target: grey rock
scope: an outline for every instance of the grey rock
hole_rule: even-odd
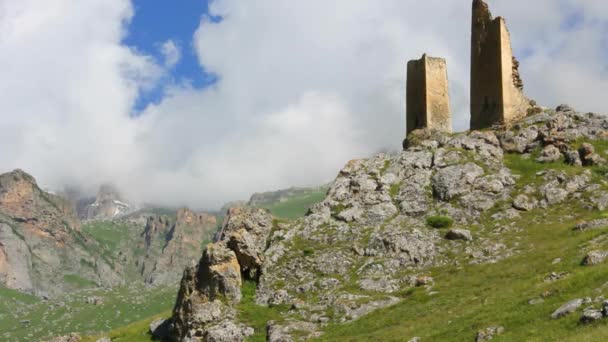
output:
[[[579,231],[583,231],[597,229],[604,228],[608,227],[608,219],[598,219],[592,221],[584,222],[580,223],[575,226],[574,230]]]
[[[555,111],[558,112],[574,112],[574,109],[570,106],[567,104],[561,104],[557,106]]]
[[[205,342],[240,342],[245,341],[246,338],[254,334],[254,329],[246,326],[242,324],[238,325],[231,321],[224,321],[219,324],[210,327],[206,330],[205,337]]]
[[[544,196],[546,200],[549,205],[553,205],[558,204],[566,200],[568,196],[568,192],[565,190],[561,188],[554,187],[544,188]]]
[[[582,265],[588,266],[592,266],[597,265],[604,262],[608,256],[608,252],[604,251],[592,251],[588,253],[587,253],[582,262]]]
[[[96,342],[112,342],[112,340],[108,337],[103,337],[101,338],[96,340]]]
[[[317,337],[321,335],[317,330],[317,326],[313,323],[300,321],[289,320],[280,325],[273,321],[267,322],[267,342],[292,342],[296,340],[290,335],[294,332],[298,332],[299,336],[302,336],[299,334],[307,334],[307,338]]]
[[[538,206],[538,201],[535,199],[531,199],[527,196],[522,194],[516,197],[513,201],[513,207],[516,209],[524,211],[530,211],[534,209]]]
[[[472,241],[473,239],[472,235],[471,235],[470,231],[463,229],[450,229],[446,235],[446,239],[451,240],[459,240]]]
[[[576,311],[579,307],[583,305],[583,299],[575,299],[566,303],[561,306],[551,314],[551,318],[555,319],[560,318]]]
[[[150,323],[149,327],[149,331],[152,336],[158,339],[164,339],[169,337],[170,335],[170,320],[159,318]]]
[[[545,163],[549,163],[557,161],[561,158],[561,154],[560,149],[553,145],[547,145],[542,151],[540,156],[536,159],[538,162]]]
[[[227,242],[227,246],[235,253],[243,273],[248,274],[250,278],[255,279],[258,272],[264,261],[264,252],[267,246],[267,242],[272,228],[272,216],[267,210],[263,209],[247,207],[229,209],[221,231],[220,240]]]
[[[603,317],[602,311],[594,309],[595,308],[588,308],[584,310],[582,315],[580,319],[580,322],[584,324],[589,324],[602,319]]]
[[[484,169],[473,163],[468,163],[463,165],[459,165],[449,166],[440,170],[433,176],[432,181],[433,189],[438,198],[444,201],[448,201],[455,197],[469,192],[472,185],[476,179],[484,174]]]
[[[475,341],[478,342],[489,341],[491,340],[498,335],[502,334],[504,331],[504,327],[500,326],[493,326],[479,331],[478,330]]]
[[[564,153],[566,163],[573,166],[582,166],[582,161],[580,157],[580,155],[578,151],[569,150]]]
[[[608,209],[608,192],[602,192],[596,196],[591,197],[591,201],[597,208],[597,209],[602,211]]]

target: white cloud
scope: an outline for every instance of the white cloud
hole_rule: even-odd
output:
[[[165,59],[164,63],[167,68],[172,68],[178,63],[181,58],[181,51],[178,45],[174,41],[169,39],[160,45],[160,51],[162,55],[163,55]]]
[[[456,129],[465,129],[468,123],[468,108],[470,3],[458,1],[368,0],[300,1],[260,0],[253,2],[218,0],[212,2],[212,14],[225,18],[219,24],[203,19],[193,39],[201,63],[220,78],[216,86],[202,90],[173,85],[161,103],[151,106],[138,118],[129,117],[139,89],[153,86],[166,69],[179,61],[180,50],[171,40],[162,45],[166,58],[162,67],[120,44],[126,24],[133,12],[127,0],[57,0],[50,3],[32,0],[0,0],[0,131],[0,169],[22,167],[50,185],[67,181],[94,185],[111,179],[136,199],[160,203],[214,208],[229,200],[247,197],[251,192],[296,185],[316,184],[332,179],[347,159],[363,157],[383,147],[399,148],[405,129],[404,106],[406,60],[420,57],[423,52],[447,58]],[[607,112],[602,96],[608,89],[606,73],[606,24],[608,9],[605,1],[548,0],[530,1],[492,0],[493,14],[506,16],[517,52],[527,52],[521,63],[527,92],[546,106],[566,102],[584,110]],[[582,23],[571,30],[560,30],[566,17],[578,8],[583,14]]]

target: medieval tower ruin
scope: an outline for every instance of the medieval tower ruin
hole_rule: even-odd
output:
[[[407,134],[416,129],[425,128],[451,133],[452,127],[448,89],[448,83],[447,68],[445,59],[429,57],[425,53],[420,60],[410,60],[407,65],[407,74],[406,99],[407,107],[406,112],[407,130]]]
[[[472,13],[470,108],[471,113],[470,128],[475,129],[485,128],[497,124],[507,124],[526,115],[531,102],[523,95],[523,84],[520,78],[518,69],[519,63],[513,56],[509,32],[502,17],[493,18],[487,3],[483,0],[473,0]]]
[[[523,83],[519,74],[519,63],[513,55],[510,38],[510,34],[502,17],[493,18],[486,0],[473,0],[472,9],[470,103],[470,130],[486,128],[496,125],[506,125],[527,115],[532,103],[523,93]],[[406,114],[407,134],[414,130],[423,128],[447,132],[452,132],[446,60],[439,58],[429,57],[425,54],[421,59],[409,61],[407,67]]]

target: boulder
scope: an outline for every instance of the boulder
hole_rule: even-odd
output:
[[[547,145],[541,152],[540,156],[536,159],[538,162],[545,163],[549,163],[557,161],[562,157],[560,150],[554,145]]]
[[[602,311],[594,309],[595,308],[588,308],[584,310],[582,315],[580,319],[580,322],[584,324],[588,324],[602,319],[603,317]]]
[[[576,311],[579,307],[583,305],[583,299],[575,299],[566,303],[561,306],[551,314],[551,318],[555,319],[560,318]]]
[[[472,185],[476,179],[484,174],[484,170],[479,166],[473,163],[469,163],[462,165],[449,166],[439,170],[432,178],[432,184],[434,192],[439,199],[444,201],[448,201],[453,198],[470,192]]]
[[[246,326],[242,324],[238,324],[238,325],[231,321],[224,321],[216,325],[210,327],[206,330],[205,337],[205,342],[240,342],[245,341],[246,338],[254,334],[254,329]]]
[[[587,253],[584,258],[582,262],[582,265],[589,266],[597,265],[604,262],[608,256],[608,252],[604,251],[592,251],[588,253]]]
[[[473,239],[472,235],[469,230],[461,229],[450,229],[446,235],[446,239],[451,240],[459,240],[472,241]]]
[[[479,331],[478,330],[475,341],[478,342],[488,341],[492,340],[495,336],[502,334],[504,331],[504,327],[500,326],[493,326]]]
[[[267,246],[267,241],[271,232],[273,219],[271,214],[267,210],[263,209],[248,207],[228,209],[228,214],[223,225],[220,240],[226,241],[228,248],[235,253],[242,272],[252,279],[257,279],[257,275],[264,261],[264,252]]]
[[[535,199],[531,199],[526,195],[523,194],[516,196],[514,200],[513,201],[513,207],[516,209],[524,211],[530,211],[534,209],[538,206],[538,201]]]

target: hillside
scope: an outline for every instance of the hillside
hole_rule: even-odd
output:
[[[275,220],[269,230],[267,214],[246,209],[232,214],[233,225],[218,243],[208,246],[198,266],[186,271],[172,320],[171,340],[212,340],[228,336],[234,340],[275,341],[307,339],[360,341],[410,341],[482,340],[495,333],[495,340],[602,340],[608,333],[605,320],[601,318],[605,292],[608,220],[604,220],[608,193],[605,160],[608,144],[604,140],[608,123],[604,116],[578,113],[563,105],[556,111],[548,111],[528,117],[509,128],[449,135],[417,130],[407,142],[405,152],[351,161],[340,173],[323,202],[315,205],[308,216],[286,224]]]

